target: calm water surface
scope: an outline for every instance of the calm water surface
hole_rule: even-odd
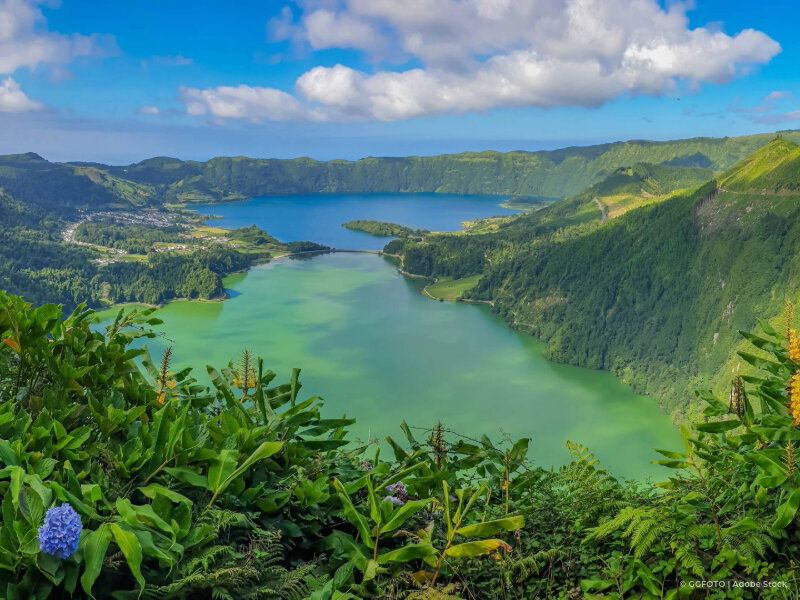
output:
[[[518,212],[500,207],[498,197],[421,194],[361,194],[357,195],[319,195],[276,197],[259,197],[248,201],[229,204],[201,205],[195,207],[199,213],[224,217],[218,223],[225,227],[234,228],[256,224],[283,242],[308,240],[342,249],[382,249],[388,239],[342,228],[341,224],[351,220],[375,220],[396,223],[417,229],[427,229],[433,231],[456,231],[461,229],[461,223],[466,220],[513,214]]]
[[[637,395],[608,373],[549,363],[542,355],[543,344],[526,335],[514,332],[482,306],[434,302],[419,295],[419,282],[402,277],[388,258],[363,254],[328,254],[305,260],[283,259],[225,279],[233,297],[222,303],[175,302],[159,310],[165,337],[147,342],[156,360],[168,344],[173,345],[176,367],[196,366],[198,376],[205,375],[204,365],[224,366],[245,347],[265,358],[265,366],[278,373],[278,380],[287,382],[293,366],[302,367],[303,397],[321,395],[326,401],[326,415],[358,417],[354,432],[359,438],[390,436],[403,437],[397,425],[404,419],[412,426],[429,427],[440,418],[447,427],[468,435],[486,433],[498,441],[503,435],[532,437],[530,454],[540,465],[562,464],[568,457],[564,446],[567,439],[585,444],[616,474],[633,477],[648,475],[664,476],[647,462],[655,456],[651,448],[680,448],[678,434],[653,401]]]

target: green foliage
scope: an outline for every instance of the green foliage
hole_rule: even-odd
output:
[[[741,355],[763,374],[736,379],[730,402],[702,392],[707,414],[694,433],[684,429],[685,452],[660,451],[674,474],[663,484],[621,482],[602,470],[587,449],[570,443],[573,460],[559,469],[542,469],[528,461],[528,439],[494,445],[488,438],[466,439],[437,424],[421,441],[404,422],[402,441],[386,438],[387,459],[376,444],[359,445],[346,439],[350,418],[322,418],[320,398],[302,399],[298,370],[286,384],[274,385],[275,376],[248,353],[221,370],[208,367],[211,388],[196,383],[188,369],[172,374],[169,351],[157,366],[144,349],[129,347],[158,323],[150,310],[122,312],[102,334],[81,306],[64,320],[57,305],[32,308],[16,296],[0,295],[0,596],[11,599],[92,596],[98,598],[245,598],[335,600],[366,598],[683,598],[694,592],[684,584],[694,581],[774,581],[779,587],[757,590],[732,586],[712,590],[712,598],[785,598],[797,593],[795,557],[800,550],[800,478],[794,456],[800,430],[786,405],[786,382],[799,368],[788,355],[785,340],[771,329],[745,336],[759,351]],[[77,552],[65,560],[41,553],[36,533],[48,508],[68,502],[79,514],[84,528]]]
[[[252,226],[238,228],[230,232],[230,237],[235,240],[247,243],[257,247],[268,245],[279,245],[278,240],[255,225],[250,225]]]
[[[324,252],[331,249],[329,246],[324,245],[309,241],[296,241],[287,243],[286,247],[290,253]]]

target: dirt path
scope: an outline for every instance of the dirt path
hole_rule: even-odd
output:
[[[596,196],[593,200],[594,201],[601,212],[601,225],[604,224],[607,218],[607,211],[605,207]]]

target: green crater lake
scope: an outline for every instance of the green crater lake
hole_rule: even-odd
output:
[[[147,342],[156,361],[168,344],[174,346],[174,369],[192,365],[198,377],[206,381],[204,365],[223,367],[246,347],[264,358],[265,367],[277,372],[279,382],[288,381],[292,367],[302,367],[303,397],[323,396],[326,417],[350,416],[358,419],[352,434],[361,439],[402,435],[398,426],[404,418],[411,426],[430,428],[439,418],[449,428],[467,435],[487,434],[497,442],[505,435],[532,438],[529,456],[541,465],[556,465],[567,461],[566,440],[586,444],[615,475],[628,477],[665,476],[666,471],[648,464],[656,456],[652,448],[680,448],[679,434],[654,401],[637,395],[608,373],[549,363],[542,355],[543,343],[513,330],[483,306],[434,302],[420,295],[420,281],[401,277],[391,259],[369,254],[327,254],[304,260],[282,259],[225,279],[232,297],[223,303],[173,302],[159,311],[163,336]]]

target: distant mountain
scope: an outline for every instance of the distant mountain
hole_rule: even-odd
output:
[[[420,242],[394,242],[393,251],[404,255],[404,268],[414,273],[457,278],[483,274],[477,286],[467,293],[471,298],[493,301],[496,311],[512,324],[547,341],[549,355],[556,360],[612,371],[641,390],[660,398],[666,407],[683,416],[690,410],[693,388],[713,385],[722,389],[730,383],[731,371],[741,368],[733,353],[738,343],[737,330],[754,328],[757,317],[780,315],[785,298],[797,299],[800,289],[800,206],[800,146],[781,138],[764,146],[708,184],[671,195],[601,223],[601,213],[586,193],[502,225],[497,232],[474,235],[432,235]],[[624,174],[618,174],[594,189],[610,186]]]
[[[427,157],[385,158],[366,158],[355,162],[340,160],[321,162],[306,158],[287,160],[243,158],[216,158],[207,162],[185,161],[164,157],[153,158],[125,167],[93,166],[113,177],[154,188],[160,202],[216,202],[268,195],[328,193],[411,192],[450,193],[568,198],[613,174],[620,168],[629,168],[638,163],[723,172],[771,140],[773,135],[756,135],[736,138],[698,138],[665,142],[633,141],[538,152],[475,152]],[[800,132],[786,132],[786,138],[800,141]]]
[[[130,206],[229,201],[264,195],[331,193],[418,192],[568,198],[604,181],[609,185],[620,185],[633,175],[649,185],[656,181],[657,189],[640,190],[653,195],[727,170],[770,141],[770,134],[731,138],[697,138],[665,142],[633,141],[538,152],[476,152],[428,157],[366,158],[355,162],[340,160],[321,162],[306,158],[291,159],[215,158],[207,162],[185,161],[161,156],[123,167],[88,163],[51,163],[35,153],[0,156],[0,187],[20,201],[65,208],[88,208],[107,205]],[[786,140],[800,141],[800,132],[785,132]]]

